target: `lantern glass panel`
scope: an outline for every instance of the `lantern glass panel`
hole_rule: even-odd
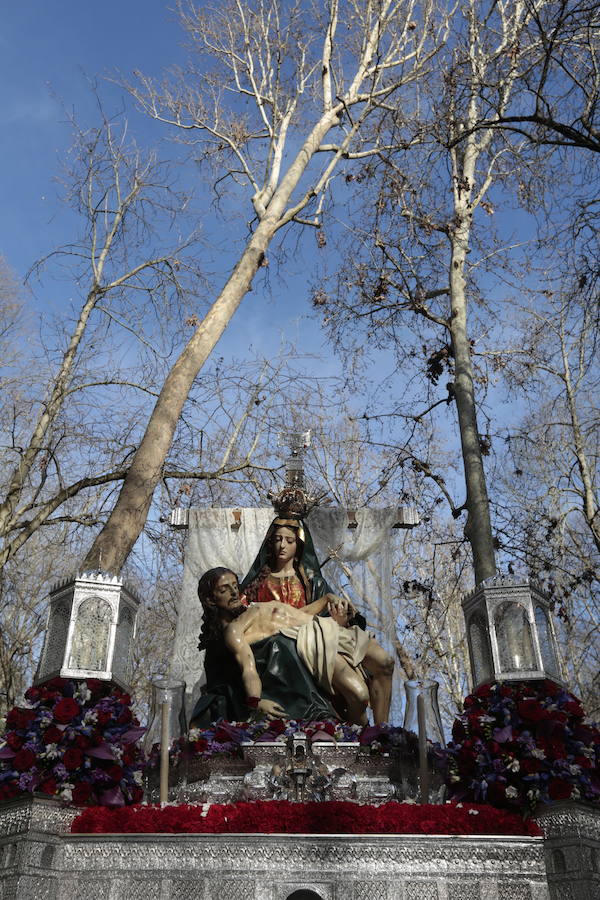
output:
[[[108,652],[110,635],[111,611],[110,604],[98,597],[92,597],[85,600],[80,604],[77,614],[69,663],[69,668],[74,669],[105,671],[108,664]]]
[[[525,608],[517,603],[506,601],[499,605],[495,614],[495,627],[501,672],[537,669],[534,652],[531,629]]]
[[[134,615],[127,605],[122,605],[119,615],[119,619],[116,632],[112,666],[113,672],[115,675],[125,681],[129,675],[129,666],[131,649],[134,627]]]
[[[471,655],[473,666],[473,677],[476,684],[480,684],[492,678],[491,653],[488,631],[484,614],[480,611],[474,614],[471,619],[469,625],[469,637],[471,649]]]
[[[536,604],[535,611],[535,619],[543,665],[546,672],[551,675],[559,676],[559,668],[550,624],[547,612],[542,606]]]
[[[41,671],[43,675],[57,672],[62,666],[67,639],[70,619],[70,603],[64,602],[58,602],[52,609],[47,630],[46,643]]]

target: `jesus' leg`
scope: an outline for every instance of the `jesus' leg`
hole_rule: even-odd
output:
[[[367,725],[366,709],[369,701],[369,692],[362,676],[351,667],[339,654],[336,659],[332,682],[335,692],[341,694],[346,704],[348,720],[354,724]]]
[[[369,692],[375,725],[389,721],[392,687],[392,679],[394,667],[394,660],[375,640],[371,639],[363,661],[366,668],[372,676],[369,683]]]

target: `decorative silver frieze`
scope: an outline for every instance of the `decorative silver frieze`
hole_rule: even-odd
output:
[[[47,832],[55,834],[69,832],[73,819],[78,815],[79,809],[65,806],[55,800],[29,796],[24,798],[0,802],[0,836],[26,834],[30,832]]]
[[[139,599],[119,578],[99,573],[85,573],[59,583],[50,593],[48,618],[44,644],[34,684],[38,684],[56,676],[68,678],[84,678],[91,677],[113,681],[126,688],[130,677],[131,651]]]
[[[472,591],[463,597],[462,604],[465,619],[474,688],[489,681],[536,679],[548,678],[558,682],[564,682],[564,673],[558,650],[552,618],[550,599],[537,582],[525,576],[497,575],[484,580]]]
[[[403,900],[432,897],[442,900],[585,900],[600,895],[600,810],[571,803],[543,809],[538,817],[546,838],[491,836],[479,837],[395,835],[79,835],[65,832],[64,812],[72,817],[77,811],[61,807],[57,802],[33,798],[0,805],[0,896],[18,900],[120,900],[238,900],[286,900],[297,890],[311,890],[322,900]],[[61,827],[63,833],[42,833]],[[548,872],[543,861],[546,852]]]

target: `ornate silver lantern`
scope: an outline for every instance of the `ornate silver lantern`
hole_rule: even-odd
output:
[[[130,678],[131,650],[139,600],[118,578],[98,573],[85,573],[59,583],[50,592],[48,618],[44,644],[34,684],[38,684],[56,676],[67,678],[94,678],[113,681],[125,689]]]
[[[462,606],[465,617],[473,683],[473,688],[490,681],[550,679],[554,681],[565,682],[554,630],[549,597],[534,580],[522,575],[497,575],[486,579],[462,599]]]

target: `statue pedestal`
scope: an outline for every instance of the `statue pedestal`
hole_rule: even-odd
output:
[[[345,835],[70,834],[71,822],[79,811],[36,796],[0,804],[0,897],[4,900],[182,900],[288,900],[299,890],[312,891],[312,900],[593,900],[600,895],[600,810],[576,804],[561,804],[541,810],[538,819],[546,837],[403,835]]]
[[[475,837],[404,835],[131,835],[76,835],[66,832],[71,811],[35,798],[5,803],[0,807],[1,893],[3,900],[202,900],[288,900],[299,890],[311,891],[314,900],[512,900],[550,900],[546,874],[542,838],[494,836]]]
[[[544,842],[548,879],[551,886],[551,898],[558,900],[594,900],[600,896],[600,808],[578,803],[562,802],[546,807],[540,807],[535,817],[544,834]]]

